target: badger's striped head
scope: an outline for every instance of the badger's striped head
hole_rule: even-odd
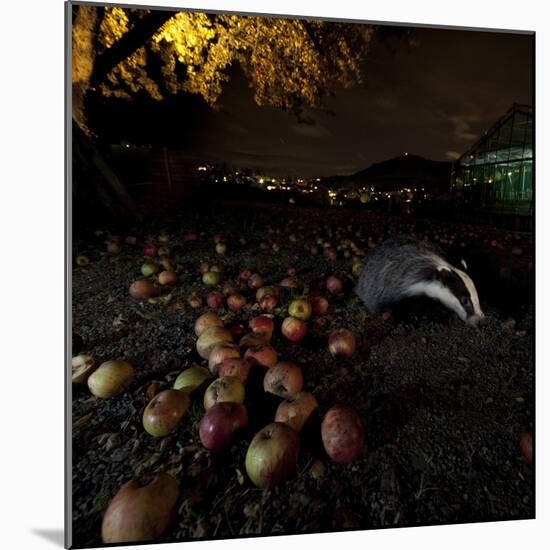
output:
[[[455,312],[462,320],[471,325],[476,325],[484,316],[480,306],[478,295],[474,284],[470,277],[464,272],[446,263],[440,263],[426,280],[420,281],[414,284],[411,288],[410,294],[415,295],[425,295],[438,300],[449,309]]]

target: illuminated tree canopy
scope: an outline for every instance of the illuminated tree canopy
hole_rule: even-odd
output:
[[[168,94],[175,94],[181,91],[200,95],[212,108],[217,106],[230,66],[237,63],[241,66],[253,91],[256,103],[292,110],[305,106],[319,106],[323,98],[338,86],[349,87],[362,81],[361,62],[367,52],[373,31],[372,26],[321,21],[181,12],[173,13],[151,12],[147,10],[78,6],[73,22],[72,52],[73,116],[81,126],[86,127],[84,99],[89,92],[129,99],[140,93],[145,93],[155,100],[161,100]],[[102,75],[101,62],[118,47],[122,52],[119,61],[104,64]],[[132,33],[137,36],[138,44],[130,42]]]

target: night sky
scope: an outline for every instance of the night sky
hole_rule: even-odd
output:
[[[234,70],[221,98],[221,110],[215,111],[203,106],[196,109],[194,120],[179,120],[180,113],[175,112],[170,122],[192,130],[192,138],[181,144],[193,157],[255,168],[274,175],[294,175],[311,176],[355,173],[371,164],[409,152],[435,160],[451,160],[459,156],[515,102],[533,104],[533,38],[529,35],[432,29],[413,29],[410,35],[375,41],[365,62],[365,85],[346,90],[341,89],[327,99],[324,110],[309,110],[306,114],[314,124],[298,123],[296,117],[275,108],[257,106],[240,70]],[[166,115],[158,117],[155,113],[154,120],[166,120]],[[159,132],[159,128],[150,128],[151,133]]]
[[[452,160],[465,150],[515,102],[532,104],[533,38],[526,35],[427,29],[415,29],[409,37],[374,43],[366,65],[366,81],[364,87],[338,91],[325,105],[334,113],[310,110],[307,114],[315,120],[315,125],[297,123],[296,118],[276,109],[256,106],[243,77],[235,76],[222,95],[223,111],[208,114],[201,132],[200,150],[214,158],[261,169],[274,174],[300,174],[305,176],[353,173],[377,162],[409,152],[435,160]]]

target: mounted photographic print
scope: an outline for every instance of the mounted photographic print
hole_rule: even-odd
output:
[[[79,2],[67,2],[67,245],[69,265],[67,363],[67,546],[85,548],[124,543],[176,542],[535,518],[534,419],[534,46],[534,32],[342,20]]]

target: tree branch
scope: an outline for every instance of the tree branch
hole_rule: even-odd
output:
[[[90,86],[95,89],[117,65],[126,59],[149,40],[154,33],[169,19],[174,16],[175,12],[167,12],[159,10],[153,10],[137,21],[133,27],[116,42],[112,46],[96,57],[92,74],[90,80]]]

